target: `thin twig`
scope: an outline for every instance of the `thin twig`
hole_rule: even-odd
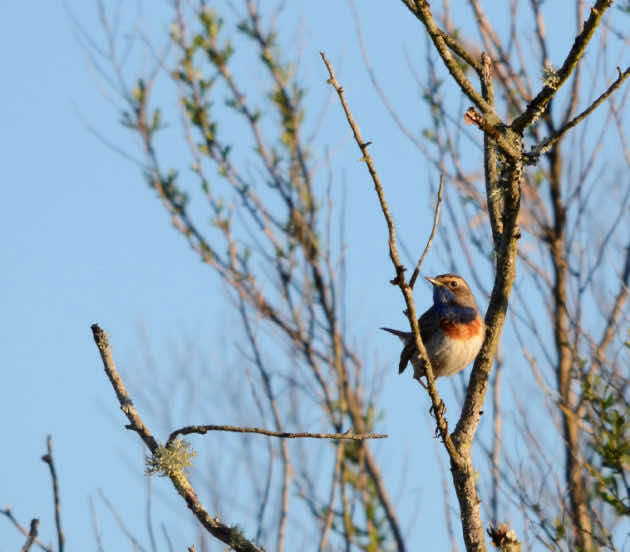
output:
[[[48,464],[50,471],[52,480],[55,514],[55,519],[58,542],[58,552],[63,552],[64,548],[65,539],[61,523],[61,511],[58,479],[54,463],[52,449],[52,438],[49,434],[47,438],[47,453],[42,457],[42,461]]]
[[[431,233],[424,250],[418,262],[409,282],[409,287],[413,289],[421,268],[426,256],[432,245],[435,236],[439,221],[441,206],[443,195],[444,173],[442,173],[440,177],[439,187],[437,197],[437,202],[435,210],[433,225]]]
[[[30,549],[37,536],[38,532],[39,519],[33,518],[30,525],[30,530],[26,541],[23,547],[22,546],[21,552],[28,552]]]
[[[336,461],[332,479],[328,505],[327,507],[326,516],[320,539],[318,550],[320,552],[324,552],[328,536],[333,523],[334,511],[334,504],[336,493],[344,452],[344,448],[343,443],[340,443],[337,449]]]
[[[152,478],[147,477],[147,491],[145,512],[146,516],[147,531],[149,535],[149,539],[151,544],[151,552],[157,552],[157,548],[153,526],[152,513]]]
[[[245,427],[226,425],[195,425],[184,427],[176,430],[171,433],[166,444],[167,447],[175,440],[178,435],[197,434],[204,434],[210,431],[223,431],[241,433],[252,433],[281,438],[303,438],[326,439],[356,440],[377,439],[387,438],[388,434],[378,434],[372,433],[360,434],[356,434],[349,430],[344,433],[320,433],[298,432],[293,433],[289,432],[275,431],[252,427]]]
[[[239,310],[254,357],[254,361],[259,371],[263,384],[264,391],[271,408],[275,425],[278,432],[283,432],[283,423],[271,385],[271,379],[269,373],[264,364],[259,348],[256,336],[251,325],[244,301],[241,297],[239,303]],[[281,495],[281,504],[280,513],[278,521],[278,535],[277,548],[278,552],[283,552],[285,543],[286,525],[288,517],[289,503],[290,496],[289,491],[293,471],[286,441],[282,441],[281,452],[283,463],[283,479]],[[167,445],[171,442],[170,436]],[[261,512],[261,517],[264,512],[264,508]]]
[[[103,491],[99,488],[99,495],[114,519],[122,533],[127,537],[134,551],[139,552],[147,552],[140,542],[127,526],[123,517],[120,513],[107,497]]]
[[[174,552],[174,547],[171,539],[169,535],[165,524],[163,522],[161,525],[162,532],[167,545],[168,552]]]
[[[104,552],[104,549],[100,529],[93,502],[92,497],[89,497],[90,514],[97,552]]]
[[[440,35],[450,49],[467,63],[479,74],[482,72],[482,67],[478,60],[454,37],[446,31],[438,29]]]
[[[493,239],[494,249],[498,247],[503,228],[500,205],[499,177],[497,163],[497,149],[493,141],[488,134],[484,133],[484,171],[488,213]],[[490,105],[494,106],[495,102],[494,87],[492,77],[492,62],[490,57],[484,52],[481,57],[483,69],[480,78],[483,97]]]

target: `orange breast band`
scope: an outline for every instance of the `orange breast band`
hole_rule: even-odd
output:
[[[440,321],[440,327],[449,338],[460,340],[466,340],[480,335],[483,325],[482,321],[480,317],[476,317],[473,321],[466,323],[456,322],[445,319]]]

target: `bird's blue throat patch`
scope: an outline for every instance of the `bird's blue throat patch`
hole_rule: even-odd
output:
[[[434,308],[440,319],[446,321],[456,323],[469,323],[475,320],[477,316],[476,310],[474,308],[450,304],[435,304]]]
[[[456,303],[456,297],[447,287],[435,285],[433,288],[433,301],[435,306],[442,305],[447,305]]]
[[[434,286],[433,293],[434,309],[441,319],[457,323],[466,323],[474,321],[477,314],[475,309],[471,307],[463,306],[457,304],[456,296],[447,288],[443,286]]]

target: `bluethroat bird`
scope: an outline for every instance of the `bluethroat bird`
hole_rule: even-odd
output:
[[[479,313],[473,294],[464,279],[454,274],[445,274],[426,279],[433,285],[433,304],[419,319],[420,333],[431,363],[435,377],[448,376],[458,373],[474,360],[478,353],[484,340],[485,324]],[[421,364],[421,359],[416,348],[412,333],[383,327],[382,329],[399,337],[405,344],[400,356],[399,373],[403,372],[410,360],[420,374],[424,376],[424,368]]]

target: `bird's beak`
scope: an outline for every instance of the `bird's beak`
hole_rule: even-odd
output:
[[[443,284],[433,278],[429,277],[425,277],[425,279],[433,285],[436,286],[440,286]]]

